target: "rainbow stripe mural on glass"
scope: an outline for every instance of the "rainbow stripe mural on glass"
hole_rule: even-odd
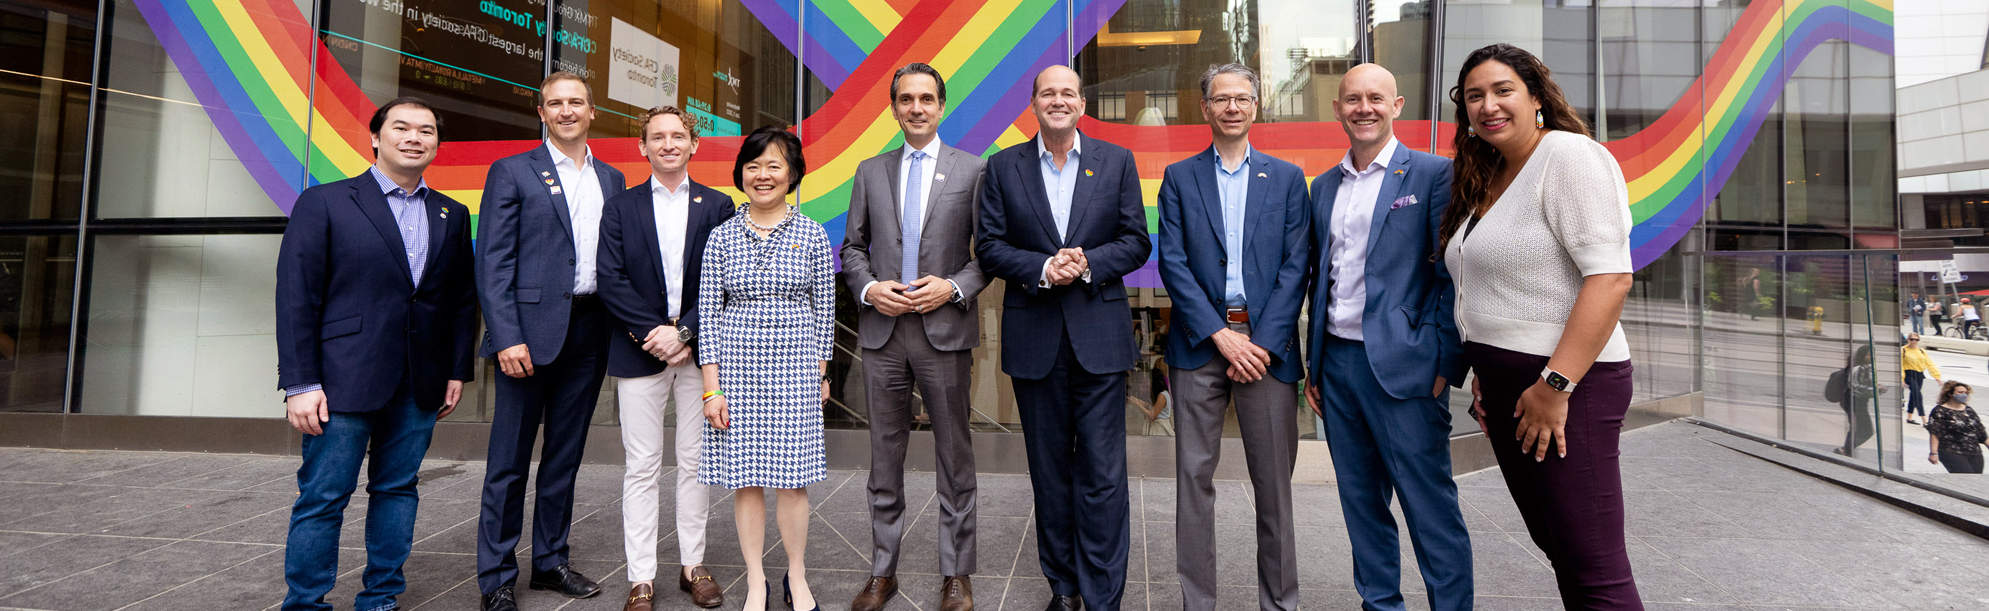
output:
[[[949,103],[939,134],[950,145],[986,154],[1033,137],[1034,122],[1026,116],[1028,88],[1034,73],[1071,55],[1066,41],[1084,48],[1124,0],[741,0],[834,94],[798,127],[813,167],[800,194],[802,210],[839,235],[857,162],[900,145],[887,103],[890,75],[910,60],[928,62],[947,75]],[[311,56],[329,57],[292,0],[134,0],[211,119],[263,190],[286,211],[303,187],[355,175],[371,162],[365,122],[375,108],[335,61],[310,66]],[[1761,0],[1746,9],[1698,79],[1655,124],[1629,137],[1605,144],[1623,166],[1632,200],[1634,260],[1640,268],[1670,249],[1698,222],[1711,198],[1728,178],[1782,91],[1792,67],[1825,40],[1842,40],[1890,55],[1893,47],[1891,0]],[[1086,118],[1082,129],[1135,151],[1149,205],[1154,203],[1163,168],[1206,147],[1208,128],[1198,125],[1155,127],[1108,124]],[[428,181],[475,209],[490,162],[537,145],[536,141],[464,141],[465,134],[450,134]],[[1348,143],[1336,123],[1260,123],[1251,136],[1255,147],[1298,164],[1311,176],[1325,171],[1343,155]],[[692,169],[694,179],[717,186],[727,183],[740,138],[705,138]],[[648,174],[632,140],[595,142],[598,156],[633,176]],[[1426,141],[1432,129],[1444,140],[1455,130],[1450,123],[1398,122],[1398,135],[1406,141]],[[1131,278],[1135,285],[1158,285],[1150,268]]]

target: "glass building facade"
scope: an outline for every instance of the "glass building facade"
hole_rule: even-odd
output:
[[[440,109],[444,147],[426,179],[475,211],[488,163],[539,144],[534,88],[553,69],[578,73],[593,86],[593,152],[634,179],[649,173],[635,143],[641,109],[674,103],[705,119],[692,178],[732,193],[729,164],[740,134],[769,123],[797,130],[812,168],[797,199],[838,240],[856,163],[902,144],[887,109],[890,73],[908,61],[930,62],[947,77],[948,102],[940,136],[947,144],[983,154],[1028,141],[1036,127],[1026,111],[1030,77],[1048,64],[1071,64],[1084,78],[1086,133],[1133,149],[1151,207],[1165,166],[1208,147],[1197,79],[1209,64],[1239,62],[1263,74],[1263,101],[1252,144],[1317,176],[1342,159],[1348,143],[1330,108],[1341,74],[1373,61],[1395,73],[1408,105],[1395,129],[1404,146],[1445,154],[1458,127],[1448,92],[1467,53],[1488,43],[1507,42],[1538,53],[1630,179],[1637,279],[1622,317],[1635,356],[1636,425],[1684,415],[1826,451],[1847,444],[1858,461],[1897,466],[1901,247],[1895,185],[1891,3],[1874,0],[442,0],[0,0],[0,444],[141,447],[157,435],[209,440],[223,449],[283,448],[281,394],[275,385],[274,262],[287,211],[301,189],[357,174],[371,163],[365,123],[377,104],[404,94],[426,97]],[[1151,265],[1128,279],[1144,359],[1129,380],[1128,433],[1159,438],[1172,432],[1151,402],[1158,391],[1158,344],[1171,306]],[[979,302],[984,331],[973,374],[975,429],[990,436],[1020,433],[1012,393],[998,366],[999,282]],[[866,427],[852,304],[844,294],[830,427]],[[490,361],[450,421],[473,427],[491,416]],[[1840,402],[1824,397],[1833,372],[1866,376],[1874,390]],[[1476,435],[1463,393],[1453,393],[1455,434]],[[617,422],[610,383],[595,424]],[[244,430],[282,443],[242,444],[228,438]],[[1301,433],[1316,438],[1312,415],[1300,408]]]

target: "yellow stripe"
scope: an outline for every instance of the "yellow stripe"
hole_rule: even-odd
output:
[[[241,45],[258,72],[292,122],[300,126],[308,123],[309,107],[308,98],[290,77],[289,72],[277,59],[273,49],[262,35],[240,2],[212,2]]]
[[[853,179],[858,164],[884,149],[900,131],[899,125],[887,112],[880,112],[874,121],[849,146],[842,154],[836,156],[819,170],[810,173],[819,173],[821,178],[826,178],[827,184],[839,186]],[[804,202],[812,202],[817,196],[804,193]],[[828,191],[807,190],[820,194]]]
[[[882,0],[850,0],[850,5],[882,34],[888,35],[902,20],[902,16],[898,15],[888,3]]]
[[[930,63],[942,74],[955,74],[992,35],[996,28],[1019,7],[1021,0],[992,0],[984,5],[958,34],[952,37]]]
[[[1768,49],[1780,35],[1784,16],[1779,12],[1771,17],[1770,24],[1762,29],[1743,56],[1744,60],[1729,77],[1720,97],[1709,104],[1704,114],[1696,120],[1693,136],[1682,142],[1659,164],[1639,177],[1628,182],[1628,192],[1632,202],[1640,202],[1647,198],[1696,159],[1703,148],[1708,126],[1731,113],[1747,78],[1765,58]]]
[[[372,164],[363,155],[339,135],[323,113],[313,112],[311,142],[333,165],[342,175],[353,175]]]

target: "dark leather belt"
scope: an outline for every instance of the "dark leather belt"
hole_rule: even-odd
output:
[[[1247,308],[1231,308],[1227,310],[1227,323],[1246,323],[1251,322]]]

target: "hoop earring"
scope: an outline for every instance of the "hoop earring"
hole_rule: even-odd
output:
[[[1475,126],[1467,126],[1467,136],[1471,138],[1476,138]]]
[[[1535,124],[1536,128],[1544,128],[1544,116],[1541,111],[1537,110],[1536,113],[1536,120]]]

